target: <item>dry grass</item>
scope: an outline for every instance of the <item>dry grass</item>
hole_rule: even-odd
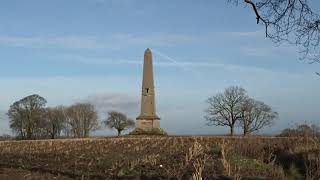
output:
[[[221,178],[240,179],[253,178],[276,179],[285,179],[286,177],[302,177],[305,179],[319,179],[320,158],[320,140],[307,138],[286,138],[252,137],[247,138],[237,137],[186,136],[184,137],[144,137],[100,138],[78,139],[26,141],[6,141],[0,142],[0,166],[5,167],[24,168],[24,169],[68,176],[73,178],[94,179],[108,179],[120,177],[130,178],[147,176],[162,179],[170,177],[174,179],[192,179]],[[293,173],[292,167],[297,168]]]

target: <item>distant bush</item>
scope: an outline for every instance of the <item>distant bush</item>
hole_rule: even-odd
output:
[[[13,139],[10,135],[6,134],[4,134],[0,136],[0,141],[12,140]]]
[[[278,136],[283,137],[320,137],[320,127],[314,124],[310,125],[306,123],[298,125],[297,124],[296,128],[287,128],[282,131]]]

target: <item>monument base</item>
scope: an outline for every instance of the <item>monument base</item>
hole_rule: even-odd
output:
[[[158,119],[137,119],[136,122],[136,126],[135,130],[128,134],[131,135],[167,135],[167,134],[164,130],[160,128],[160,120]]]
[[[142,129],[146,131],[152,130],[152,129],[156,128],[160,128],[160,120],[154,119],[137,119],[136,122],[136,128]]]
[[[138,128],[134,129],[131,133],[130,131],[129,135],[150,135],[163,136],[167,136],[168,134],[161,128],[155,128],[147,130],[142,129]]]

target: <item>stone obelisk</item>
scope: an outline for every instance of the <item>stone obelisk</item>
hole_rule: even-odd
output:
[[[150,49],[148,49],[150,48],[146,49],[144,55],[143,76],[142,89],[141,106],[141,110],[140,114],[136,119],[136,128],[141,129],[145,131],[149,131],[156,128],[159,129],[160,127],[160,119],[156,112],[155,91],[154,85],[153,70],[152,53]]]

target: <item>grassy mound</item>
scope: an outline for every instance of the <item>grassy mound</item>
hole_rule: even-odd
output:
[[[154,128],[150,130],[147,131],[139,128],[136,128],[135,130],[129,133],[129,135],[152,135],[165,136],[169,135],[161,128]]]

